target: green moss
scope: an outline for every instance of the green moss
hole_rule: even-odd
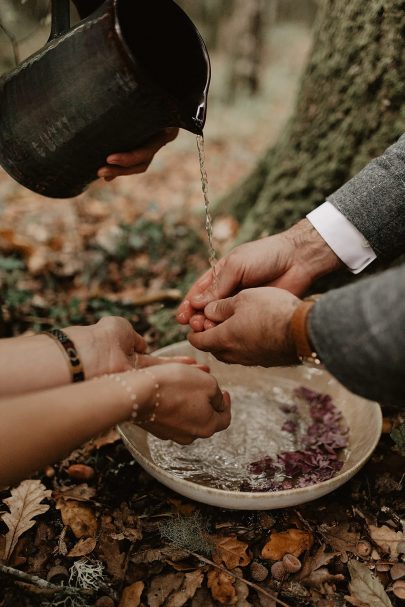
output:
[[[403,104],[405,93],[405,46],[403,42],[405,27],[405,2],[401,0],[370,0],[365,8],[363,0],[325,0],[321,5],[315,30],[313,49],[301,85],[294,114],[277,145],[260,160],[255,170],[219,204],[217,211],[230,212],[244,221],[238,240],[243,241],[285,229],[304,216],[362,168],[372,158],[381,153],[405,131],[405,110]]]

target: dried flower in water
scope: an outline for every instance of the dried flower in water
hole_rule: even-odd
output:
[[[282,430],[295,435],[297,448],[295,451],[286,451],[279,453],[276,460],[268,456],[251,463],[248,468],[251,475],[260,477],[260,482],[243,481],[239,490],[256,492],[285,490],[313,485],[331,478],[342,468],[343,463],[339,458],[339,452],[347,446],[347,432],[341,413],[333,403],[329,395],[319,393],[302,386],[294,391],[294,395],[299,402],[305,404],[308,410],[309,423],[299,414],[298,405],[281,405],[279,409],[292,417],[283,424]]]

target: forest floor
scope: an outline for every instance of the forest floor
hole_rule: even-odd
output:
[[[204,506],[180,497],[151,478],[136,464],[113,430],[24,482],[27,493],[46,498],[49,509],[33,520],[35,524],[19,538],[11,555],[0,561],[0,606],[127,607],[165,607],[235,605],[239,607],[283,605],[309,607],[401,605],[398,597],[405,596],[403,549],[405,537],[404,461],[388,434],[401,420],[399,411],[386,406],[383,436],[369,463],[350,482],[328,496],[300,507],[264,512],[237,512]],[[184,132],[178,140],[161,152],[146,175],[120,179],[108,185],[98,181],[82,196],[68,201],[50,201],[25,190],[0,173],[0,336],[6,337],[50,327],[92,323],[108,313],[127,317],[146,338],[152,349],[184,339],[184,330],[174,322],[174,310],[186,288],[207,267],[207,247],[201,216],[202,199],[195,139]],[[229,108],[221,99],[221,82],[225,68],[221,57],[214,72],[213,99],[206,131],[207,167],[213,199],[227,192],[255,163],[260,152],[275,141],[288,116],[309,43],[309,35],[302,28],[287,25],[276,30],[264,82],[264,93],[256,100],[241,100]],[[269,572],[277,554],[264,558],[262,551],[271,536],[277,542],[279,554],[290,553],[300,556],[301,570],[277,580]],[[229,216],[216,221],[215,231],[219,253],[229,246],[239,227]],[[0,492],[0,510],[3,514],[17,506],[9,491]],[[0,522],[0,555],[4,555],[9,530],[5,522]]]

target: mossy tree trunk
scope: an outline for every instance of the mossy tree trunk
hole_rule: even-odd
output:
[[[405,0],[321,0],[315,29],[313,49],[303,78],[294,113],[280,141],[260,159],[254,171],[232,192],[217,204],[216,213],[231,213],[243,222],[239,239],[243,241],[282,230],[303,217],[358,171],[372,158],[379,154],[405,131]]]

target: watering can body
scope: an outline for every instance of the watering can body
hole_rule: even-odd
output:
[[[109,153],[132,151],[165,127],[180,127],[201,135],[205,120],[207,96],[210,78],[210,65],[207,51],[199,33],[189,19],[173,0],[107,0],[92,15],[64,33],[54,32],[46,46],[0,80],[0,164],[17,181],[28,188],[47,197],[66,198],[80,194],[97,176],[98,169],[104,165]]]

